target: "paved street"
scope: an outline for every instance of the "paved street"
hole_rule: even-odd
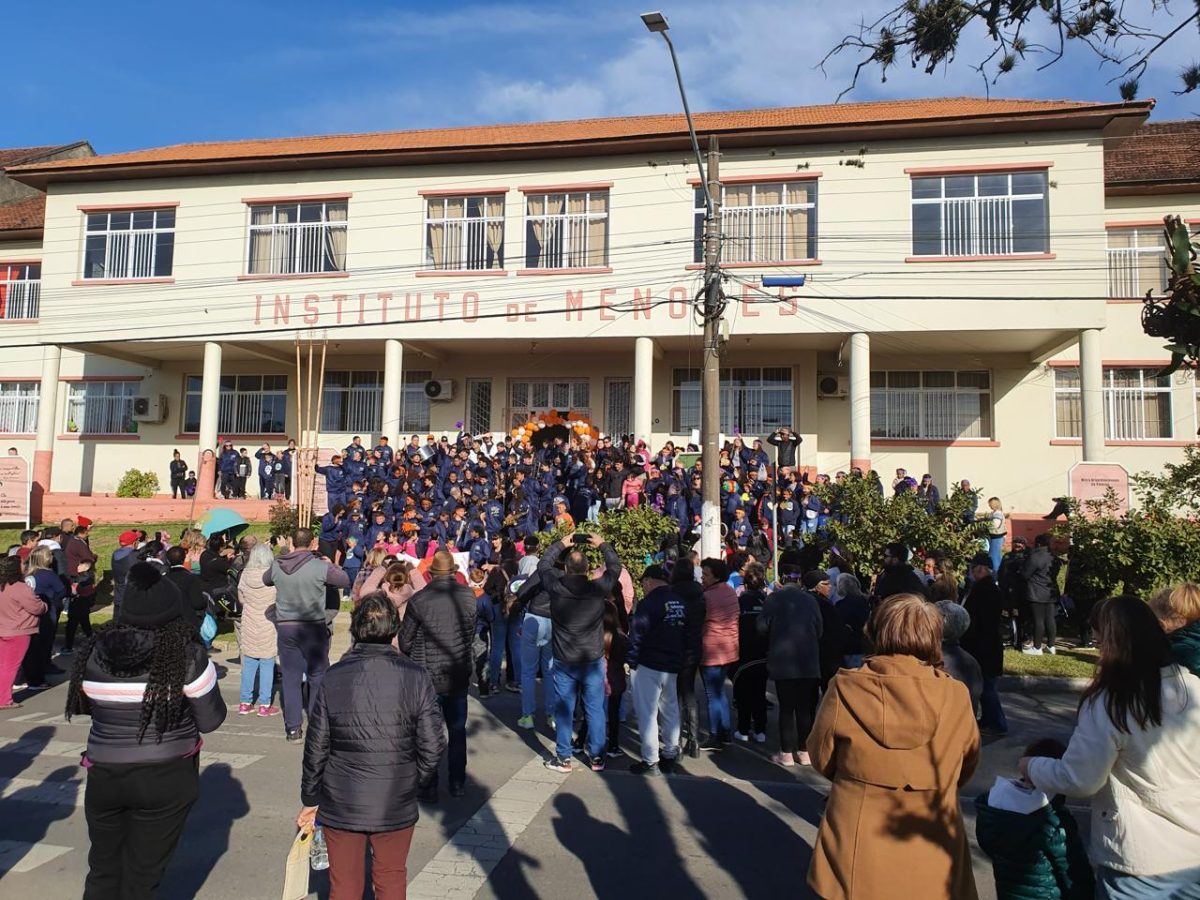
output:
[[[777,768],[760,751],[742,746],[686,764],[687,774],[649,782],[627,772],[636,738],[627,728],[622,739],[629,756],[600,775],[581,770],[567,777],[548,772],[539,763],[549,745],[548,734],[518,731],[519,696],[508,693],[484,705],[472,698],[469,722],[469,785],[466,797],[423,808],[410,859],[410,897],[496,898],[557,897],[799,897],[823,799],[823,782],[808,770]],[[233,715],[218,732],[205,738],[200,797],[166,880],[163,897],[221,900],[277,900],[297,810],[301,748],[283,742],[281,721]],[[82,806],[83,772],[77,762],[87,734],[87,718],[67,724],[61,716],[66,688],[24,697],[25,709],[0,715],[0,871],[5,896],[64,898],[78,896],[86,868],[87,837]],[[1035,736],[1068,734],[1075,704],[1071,695],[1004,695],[1013,728],[1010,737],[988,744],[982,768],[962,795],[969,816],[974,796],[1000,772],[1011,771],[1022,747]],[[235,651],[215,654],[227,671],[221,683],[226,701],[236,709],[239,668]],[[981,895],[992,897],[990,870],[977,858]],[[313,878],[313,896],[328,894],[323,879]]]

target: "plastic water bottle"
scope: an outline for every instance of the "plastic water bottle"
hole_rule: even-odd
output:
[[[328,850],[322,827],[318,825],[314,830],[313,838],[310,850],[310,865],[313,870],[324,870],[329,868],[329,861]]]

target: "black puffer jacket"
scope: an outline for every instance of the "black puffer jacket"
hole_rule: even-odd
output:
[[[185,699],[183,713],[175,727],[164,732],[160,741],[152,722],[141,742],[138,738],[143,696],[154,651],[155,630],[117,626],[98,634],[85,666],[82,688],[88,702],[92,719],[87,745],[87,757],[92,763],[108,765],[130,765],[165,762],[196,753],[200,734],[216,730],[225,719],[226,706],[218,688],[216,670],[198,639],[187,645],[183,689]]]
[[[424,588],[409,599],[398,640],[400,650],[428,672],[437,694],[445,694],[466,689],[469,685],[473,666],[472,649],[476,620],[476,601],[471,589],[457,583],[453,576],[435,578]]]
[[[301,796],[304,806],[318,806],[321,823],[343,831],[369,832],[400,830],[414,824],[418,818],[416,791],[434,775],[446,742],[443,719],[431,679],[419,666],[397,654],[390,644],[356,644],[340,661],[329,668],[309,720],[303,763]]]
[[[707,609],[702,586],[692,578],[672,580],[671,589],[674,594],[683,600],[685,608],[685,633],[684,668],[698,666],[702,653],[703,632]]]

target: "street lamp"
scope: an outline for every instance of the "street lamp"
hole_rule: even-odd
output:
[[[650,32],[661,34],[669,49],[685,114],[690,137],[699,173],[700,182],[704,191],[707,217],[711,218],[714,214],[713,202],[708,188],[703,161],[699,148],[697,138],[675,49],[668,32],[669,25],[665,16],[659,11],[642,13],[640,17]]]

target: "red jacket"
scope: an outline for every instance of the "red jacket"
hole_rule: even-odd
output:
[[[36,633],[38,627],[38,617],[47,611],[47,607],[24,582],[18,582],[0,588],[0,637],[12,637]]]
[[[740,608],[739,600],[734,588],[724,581],[704,590],[706,610],[702,640],[701,666],[723,665],[735,662],[739,659],[739,630]]]

